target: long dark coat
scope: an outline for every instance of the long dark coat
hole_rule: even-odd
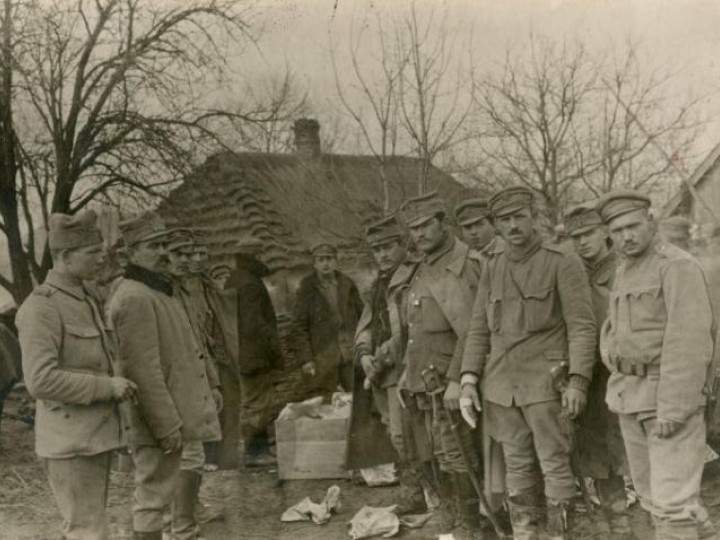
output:
[[[321,290],[317,273],[313,272],[302,280],[296,296],[293,321],[294,321],[295,353],[300,365],[313,361],[316,366],[316,373],[312,386],[321,389],[332,390],[338,384],[338,367],[343,360],[352,361],[355,331],[363,309],[363,303],[356,285],[349,277],[336,271],[339,321],[335,320],[332,308]]]
[[[270,273],[268,267],[253,257],[242,254],[236,256],[236,268],[225,283],[225,290],[234,289],[237,293],[237,324],[238,342],[237,359],[240,375],[251,375],[271,370],[281,366],[282,358],[275,311],[270,296],[261,278]]]

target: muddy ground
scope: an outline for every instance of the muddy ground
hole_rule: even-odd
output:
[[[349,538],[347,523],[363,505],[382,506],[393,504],[398,487],[368,488],[346,480],[330,481],[278,481],[275,470],[264,470],[259,472],[227,471],[207,474],[202,489],[202,498],[206,503],[225,509],[226,521],[203,525],[204,537],[208,540],[329,540]],[[32,427],[14,419],[3,418],[0,439],[0,540],[59,540],[59,518],[40,463],[34,455]],[[332,484],[337,484],[341,490],[342,509],[328,524],[321,526],[306,523],[284,524],[278,519],[284,510],[307,496],[319,502]],[[132,478],[128,473],[112,472],[109,511],[113,539],[132,539],[130,516]],[[707,466],[703,491],[715,523],[720,522],[720,465],[717,461]],[[412,531],[401,531],[400,538],[415,540],[436,538],[439,531],[437,523],[432,519],[424,528]],[[644,514],[637,506],[632,509],[636,531],[643,540],[652,539],[652,531],[648,528]],[[581,515],[580,530],[582,538],[596,538],[602,528]],[[18,395],[13,395],[5,410],[12,415],[22,410],[22,400]]]

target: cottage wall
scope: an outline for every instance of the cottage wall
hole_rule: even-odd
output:
[[[720,218],[720,166],[714,165],[707,173],[705,178],[695,186],[700,198],[713,210],[718,218]],[[699,224],[709,223],[713,223],[714,218],[703,204],[693,201],[692,206],[692,221]]]

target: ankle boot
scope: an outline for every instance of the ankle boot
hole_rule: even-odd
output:
[[[427,512],[427,505],[425,500],[424,491],[421,480],[421,473],[415,469],[403,467],[398,470],[398,476],[400,484],[400,498],[396,510],[396,515],[417,514],[422,514]]]
[[[196,508],[199,498],[199,492],[201,480],[201,474],[196,471],[181,470],[178,475],[177,485],[172,504],[172,519],[171,528],[173,540],[187,540],[196,539],[199,534],[199,527],[196,514]]]
[[[549,540],[570,540],[574,537],[572,535],[574,523],[574,508],[570,500],[548,500],[547,513],[547,531]]]
[[[145,532],[141,532],[133,531],[133,540],[162,540],[163,535],[162,531]]]
[[[544,498],[539,487],[534,487],[511,493],[508,497],[508,503],[510,520],[512,527],[514,540],[539,540],[539,534],[540,524],[545,513],[543,502]]]
[[[479,504],[479,499],[468,473],[455,473],[456,496],[457,512],[459,527],[453,534],[458,540],[482,540],[483,536],[481,528],[481,520]]]
[[[457,520],[455,497],[455,482],[453,474],[445,471],[440,471],[438,481],[438,485],[440,500],[439,512],[441,524],[444,533],[449,533],[455,527]]]

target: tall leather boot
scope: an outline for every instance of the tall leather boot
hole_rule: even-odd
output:
[[[457,540],[483,540],[483,535],[481,528],[481,520],[479,504],[479,499],[468,473],[455,473],[456,497],[457,511],[459,526],[453,533]]]
[[[410,467],[402,466],[398,470],[398,476],[400,484],[400,498],[396,510],[396,515],[417,514],[422,514],[428,511],[421,479],[421,472]]]
[[[133,540],[162,540],[163,535],[161,531],[145,532],[141,532],[133,531]]]
[[[544,497],[542,493],[542,484],[536,486],[509,494],[508,499],[509,511],[514,540],[539,540],[539,534],[540,524],[545,513],[544,502]]]
[[[199,534],[199,527],[196,514],[196,506],[198,502],[201,475],[198,471],[181,470],[178,475],[178,479],[172,505],[171,537],[175,540],[194,540],[198,538]]]
[[[561,499],[563,500],[548,500],[547,511],[547,532],[549,540],[571,540],[574,526],[574,507],[570,500]]]
[[[610,478],[604,479],[596,479],[595,483],[602,509],[606,517],[609,527],[611,540],[638,540],[633,532],[627,506],[627,502],[624,484],[624,480],[622,476],[611,476]]]
[[[454,474],[441,470],[439,474],[438,485],[440,500],[439,512],[441,524],[444,533],[448,533],[457,525],[457,518],[455,496],[456,492]]]

